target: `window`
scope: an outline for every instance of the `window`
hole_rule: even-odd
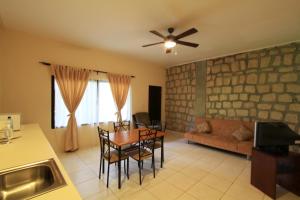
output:
[[[107,81],[91,80],[88,83],[88,84],[83,97],[75,113],[77,122],[78,125],[89,124],[93,124],[101,122],[105,122],[116,121],[117,117],[116,113],[117,109],[113,98],[109,83]],[[54,101],[54,114],[53,112],[54,124],[53,122],[55,128],[60,127],[66,127],[68,120],[68,115],[69,113],[64,103],[58,86],[55,80],[54,83],[54,94],[55,92]],[[130,120],[131,114],[131,90],[129,89],[128,97],[124,106],[121,111],[123,120]]]

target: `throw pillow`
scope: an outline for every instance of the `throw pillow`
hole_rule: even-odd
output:
[[[250,140],[253,136],[252,132],[244,126],[242,124],[239,128],[232,133],[232,136],[236,138],[237,140],[242,141],[246,141]]]
[[[196,125],[197,131],[197,132],[202,133],[210,133],[211,131],[211,129],[207,121],[205,120],[200,123]]]

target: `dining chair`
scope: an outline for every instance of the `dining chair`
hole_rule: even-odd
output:
[[[101,168],[104,175],[105,161],[106,160],[108,164],[107,173],[107,188],[109,184],[109,178],[110,164],[117,163],[119,160],[119,154],[117,149],[111,143],[109,137],[109,131],[107,131],[99,127],[98,126],[98,131],[100,142],[100,158],[99,177],[100,180],[101,176]],[[120,161],[124,161],[124,172],[127,174],[127,178],[129,179],[129,158],[128,154],[123,151],[121,151],[121,154]],[[126,173],[125,160],[127,160],[127,173]]]
[[[162,131],[164,132],[166,128],[166,123],[161,122],[163,121],[155,120],[151,120],[148,112],[140,112],[135,114],[131,117],[133,117],[134,127],[136,128],[140,128],[145,127],[151,129],[157,130],[158,131]],[[163,144],[161,138],[157,138],[154,147],[154,149],[158,149],[161,148],[161,168],[163,165],[164,159],[163,154],[164,156],[164,151]]]
[[[138,150],[132,152],[128,152],[130,157],[138,162],[139,172],[139,176],[140,186],[142,183],[141,171],[143,167],[143,161],[147,159],[152,158],[152,163],[151,165],[153,169],[153,175],[155,179],[155,162],[154,145],[156,140],[157,132],[156,130],[146,129],[144,130],[139,130]]]
[[[125,121],[117,122],[113,122],[114,131],[116,132],[119,131],[126,131],[130,130],[130,120],[123,120]]]

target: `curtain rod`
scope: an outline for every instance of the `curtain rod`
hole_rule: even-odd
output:
[[[90,70],[97,73],[102,73],[106,74],[109,72],[97,70]],[[44,65],[49,66],[52,64],[47,62],[41,61],[39,63]],[[135,78],[135,76],[130,76],[131,78]]]

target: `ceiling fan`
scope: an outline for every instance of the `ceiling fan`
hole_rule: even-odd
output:
[[[188,36],[198,32],[199,31],[195,28],[192,28],[176,36],[171,34],[174,32],[174,28],[170,27],[172,28],[168,28],[169,35],[165,36],[158,32],[159,31],[151,30],[150,32],[162,38],[163,40],[164,41],[145,45],[141,46],[143,47],[146,47],[160,44],[164,44],[164,45],[166,49],[166,53],[171,53],[173,47],[175,47],[177,43],[178,44],[196,48],[197,46],[198,48],[199,44],[183,41],[179,40],[180,39]]]

